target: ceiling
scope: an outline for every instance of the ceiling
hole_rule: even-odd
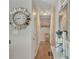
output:
[[[53,8],[56,2],[56,0],[33,0],[33,7],[34,9],[38,9],[44,11],[50,11],[52,6],[52,8]]]
[[[50,19],[51,9],[54,8],[55,4],[56,4],[57,0],[32,0],[33,2],[33,9],[35,10],[39,10],[41,17],[40,18],[41,22],[40,20],[41,24],[41,27],[49,27],[50,25]]]

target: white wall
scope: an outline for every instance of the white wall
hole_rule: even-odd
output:
[[[37,25],[37,29],[38,35],[37,33],[38,37],[38,46],[40,43],[40,36],[41,38],[40,33],[40,17],[39,12],[38,10],[36,15],[38,15],[36,17]]]
[[[40,21],[39,14],[38,10],[35,10],[36,15],[32,15],[35,17],[33,17],[34,21],[34,30],[33,34],[34,32],[33,37],[32,43],[33,49],[33,56],[36,56],[40,43]]]
[[[35,57],[37,53],[38,47],[38,38],[39,38],[38,34],[39,36],[38,32],[38,28],[39,28],[37,20],[38,20],[36,16],[37,15],[33,15],[34,23],[34,30],[33,34],[34,32],[33,37],[32,43],[33,49],[33,56]]]
[[[10,29],[9,33],[11,34],[9,36],[11,41],[10,50],[10,59],[33,59],[32,46],[32,42],[33,36],[32,38],[33,32],[33,27],[34,23],[33,25],[33,19],[31,19],[31,22],[29,26],[25,29],[21,31],[13,30],[15,29]],[[32,13],[32,0],[8,0],[10,1],[9,4],[9,9],[12,10],[14,8],[23,7],[29,10],[30,13]]]
[[[50,43],[53,48],[55,45],[55,12],[54,7],[51,12],[51,16],[50,25]]]

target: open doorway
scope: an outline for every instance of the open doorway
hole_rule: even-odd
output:
[[[40,18],[40,24],[41,36],[42,41],[45,41],[50,42],[50,15],[41,15]]]
[[[63,55],[65,59],[66,57],[68,59],[69,57],[69,12],[68,14],[69,10],[68,7],[69,7],[67,3],[64,7],[64,9],[63,7],[59,13],[59,29],[57,33],[58,36],[56,37],[58,37],[56,42],[57,42],[56,46],[59,46],[55,49],[58,49],[58,53],[59,51],[60,49],[61,52],[59,54]]]

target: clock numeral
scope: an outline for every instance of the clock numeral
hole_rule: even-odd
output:
[[[30,18],[27,18],[27,20],[30,20]]]
[[[27,23],[26,21],[26,25],[29,25],[28,21]]]

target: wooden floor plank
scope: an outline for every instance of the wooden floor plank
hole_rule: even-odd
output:
[[[53,59],[53,56],[49,56],[48,52],[50,51],[50,46],[48,42],[42,42],[41,41],[40,46],[39,48],[36,56],[35,59]]]

